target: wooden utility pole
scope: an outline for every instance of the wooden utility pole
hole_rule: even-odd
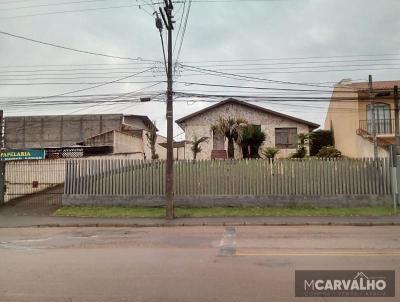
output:
[[[391,148],[393,168],[394,170],[393,175],[393,186],[394,190],[393,194],[394,198],[394,213],[397,214],[397,206],[399,202],[399,194],[398,189],[399,187],[400,177],[399,162],[398,157],[400,154],[400,122],[399,120],[400,116],[399,112],[400,108],[399,99],[398,86],[394,86],[394,95],[395,117],[395,137],[396,139],[395,146]]]
[[[372,113],[372,133],[374,149],[374,159],[376,160],[378,157],[378,150],[377,135],[375,109],[375,98],[373,94],[373,90],[372,75],[369,75],[369,97]]]
[[[398,86],[394,86],[394,96],[395,114],[395,127],[396,145],[396,151],[397,155],[399,152],[398,150],[400,146],[400,122],[399,118],[400,118],[399,114],[400,106],[399,101],[400,103],[399,97]]]
[[[166,190],[166,219],[174,219],[174,178],[173,167],[174,163],[173,152],[173,75],[172,71],[173,66],[172,49],[172,40],[173,22],[174,24],[172,13],[174,7],[171,0],[164,0],[165,5],[163,11],[160,7],[159,9],[163,22],[168,33],[167,50],[167,100],[166,109],[167,131],[167,149],[166,172],[165,186]],[[160,21],[156,21],[156,26],[159,28]]]
[[[5,198],[5,170],[6,168],[5,163],[4,161],[0,161],[0,205],[3,204],[4,204]],[[4,126],[3,128],[4,122],[4,115],[3,110],[0,110],[0,128],[1,150],[4,150]]]
[[[1,150],[4,150],[5,146],[4,129],[4,115],[3,110],[0,110],[0,146]]]

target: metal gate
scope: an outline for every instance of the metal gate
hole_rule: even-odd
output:
[[[50,207],[61,206],[65,175],[65,159],[59,159],[57,160],[16,161],[5,162],[5,183],[4,202],[7,204],[14,204],[23,209],[29,210],[30,208],[45,207]]]

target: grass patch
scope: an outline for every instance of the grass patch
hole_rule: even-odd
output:
[[[341,217],[364,216],[394,216],[393,209],[390,207],[377,206],[371,207],[349,208],[321,208],[307,206],[303,207],[290,207],[284,208],[270,207],[266,208],[250,207],[225,207],[203,208],[176,208],[176,216],[179,217],[261,217],[290,217],[301,216],[305,217],[318,216],[337,216]],[[58,216],[81,217],[119,217],[142,218],[165,218],[165,208],[155,207],[110,207],[88,206],[66,206],[57,210],[54,215]]]

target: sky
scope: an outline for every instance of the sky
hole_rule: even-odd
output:
[[[288,97],[305,97],[315,93],[328,98],[334,83],[346,78],[366,82],[370,73],[375,81],[400,79],[400,0],[241,0],[188,0],[174,2],[175,26],[173,39],[175,64],[174,87],[176,94],[174,106],[174,120],[219,101],[226,95],[232,95],[270,109],[322,124],[326,113],[327,102],[285,102],[278,99]],[[0,0],[0,31],[80,50],[120,57],[119,59],[61,49],[6,35],[0,33],[0,101],[6,116],[21,115],[115,113],[147,115],[156,122],[161,134],[166,134],[165,101],[166,79],[160,35],[156,28],[153,13],[159,4],[146,0]],[[182,129],[175,126],[175,139],[182,139]],[[148,103],[140,103],[139,98],[146,96],[153,100]],[[319,93],[300,90],[324,90]],[[181,92],[203,96],[182,95]],[[63,94],[63,97],[43,98]],[[165,29],[162,36],[166,44]],[[80,95],[92,95],[84,98]]]

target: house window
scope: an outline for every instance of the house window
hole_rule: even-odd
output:
[[[276,128],[275,131],[275,145],[277,148],[284,149],[296,149],[297,147],[297,128]]]
[[[389,104],[382,103],[378,103],[376,104],[375,105],[375,114],[376,130],[377,134],[381,134],[390,133],[392,132],[391,113]],[[367,107],[367,131],[372,134],[373,128],[372,118],[373,116],[373,108],[371,104],[370,103]]]

